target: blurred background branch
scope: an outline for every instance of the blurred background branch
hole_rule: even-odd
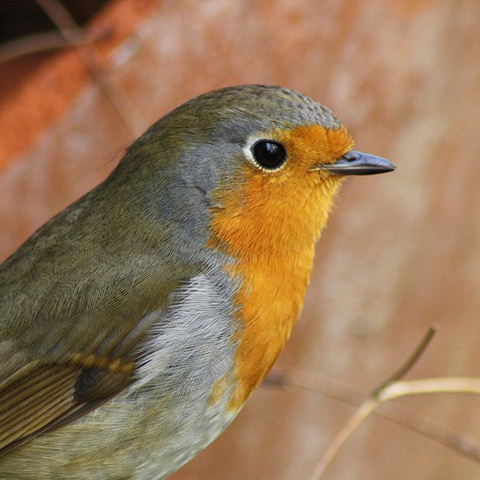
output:
[[[464,393],[480,395],[480,379],[472,378],[442,378],[404,381],[400,380],[409,373],[428,346],[437,330],[436,326],[430,328],[420,344],[403,365],[384,382],[372,392],[370,396],[360,404],[348,421],[329,444],[325,453],[317,464],[308,480],[320,480],[328,467],[333,461],[342,447],[368,417],[373,414],[383,404],[400,397],[416,395],[450,393]],[[418,432],[446,446],[480,464],[480,443],[460,433],[453,434],[437,427],[423,419],[416,418],[412,421],[412,415],[410,413],[408,422],[404,417],[400,423],[404,426]],[[306,387],[304,382],[297,383],[291,379],[284,384]]]

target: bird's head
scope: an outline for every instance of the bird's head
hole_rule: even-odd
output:
[[[388,160],[351,150],[354,142],[345,128],[330,110],[308,97],[288,89],[261,85],[245,85],[226,88],[196,97],[169,113],[147,131],[135,144],[125,159],[129,165],[134,165],[143,183],[149,182],[152,187],[145,189],[155,201],[155,191],[162,190],[163,212],[170,212],[173,220],[189,226],[193,237],[197,231],[209,231],[208,245],[217,246],[236,256],[263,255],[267,249],[282,255],[304,248],[311,249],[327,219],[335,193],[345,176],[384,173],[396,168]],[[141,161],[131,162],[131,156],[141,156]]]
[[[175,140],[184,146],[178,174],[186,187],[194,187],[208,207],[211,220],[211,244],[216,243],[235,255],[261,255],[265,249],[271,249],[277,253],[288,253],[313,244],[325,223],[336,192],[345,176],[373,174],[391,171],[395,168],[393,164],[381,158],[353,151],[353,141],[345,128],[330,110],[310,98],[291,90],[275,87],[254,85],[227,88],[206,94],[189,101],[165,117],[173,123],[177,136]]]

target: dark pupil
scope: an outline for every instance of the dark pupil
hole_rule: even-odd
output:
[[[280,167],[284,162],[286,157],[286,153],[284,147],[280,144],[274,142],[264,141],[258,141],[253,148],[253,153],[254,157],[258,164],[265,168],[270,169],[274,169]]]

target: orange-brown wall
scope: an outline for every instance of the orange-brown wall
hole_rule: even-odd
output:
[[[297,367],[367,393],[391,374],[411,353],[431,322],[437,322],[441,329],[409,378],[480,375],[480,5],[476,0],[259,0],[255,1],[199,0],[144,2],[141,14],[131,14],[135,0],[113,1],[93,28],[114,27],[124,32],[114,45],[99,46],[107,80],[115,94],[130,105],[133,128],[140,132],[164,113],[194,95],[227,85],[246,83],[277,84],[300,90],[332,108],[354,135],[357,149],[387,157],[398,165],[397,172],[380,177],[351,179],[343,188],[330,222],[318,246],[315,269],[302,316],[276,368]],[[120,152],[133,138],[96,81],[88,77],[77,55],[64,51],[46,61],[9,96],[0,100],[0,258],[4,258],[41,223],[100,181],[114,166]],[[256,392],[232,427],[214,444],[173,477],[177,480],[303,480],[352,411],[352,406],[306,390],[263,387]],[[435,442],[381,418],[372,418],[349,441],[325,476],[328,480],[407,479],[465,479],[480,476],[480,466]],[[396,401],[398,406],[480,439],[480,399],[472,397],[446,395]],[[52,97],[62,108],[47,108]]]

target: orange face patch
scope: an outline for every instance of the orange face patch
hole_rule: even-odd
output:
[[[244,166],[242,181],[236,189],[219,188],[215,194],[221,207],[212,211],[211,224],[212,236],[207,246],[221,249],[237,260],[235,264],[227,266],[229,274],[241,280],[241,287],[236,297],[237,316],[243,328],[236,340],[238,344],[236,355],[236,373],[239,383],[230,401],[230,407],[237,410],[270,369],[289,336],[294,321],[302,306],[314,256],[314,245],[327,219],[334,196],[340,184],[340,177],[332,177],[325,173],[310,170],[316,165],[323,163],[331,163],[351,149],[353,142],[344,129],[331,130],[315,125],[271,132],[261,137],[283,144],[287,152],[287,161],[279,170],[265,171],[253,164]]]
[[[272,132],[275,139],[284,145],[288,153],[290,160],[291,168],[297,170],[304,169],[305,172],[315,164],[324,163],[332,163],[353,147],[353,140],[343,126],[335,130],[327,129],[318,125],[311,126],[301,126],[286,130],[280,130]]]

